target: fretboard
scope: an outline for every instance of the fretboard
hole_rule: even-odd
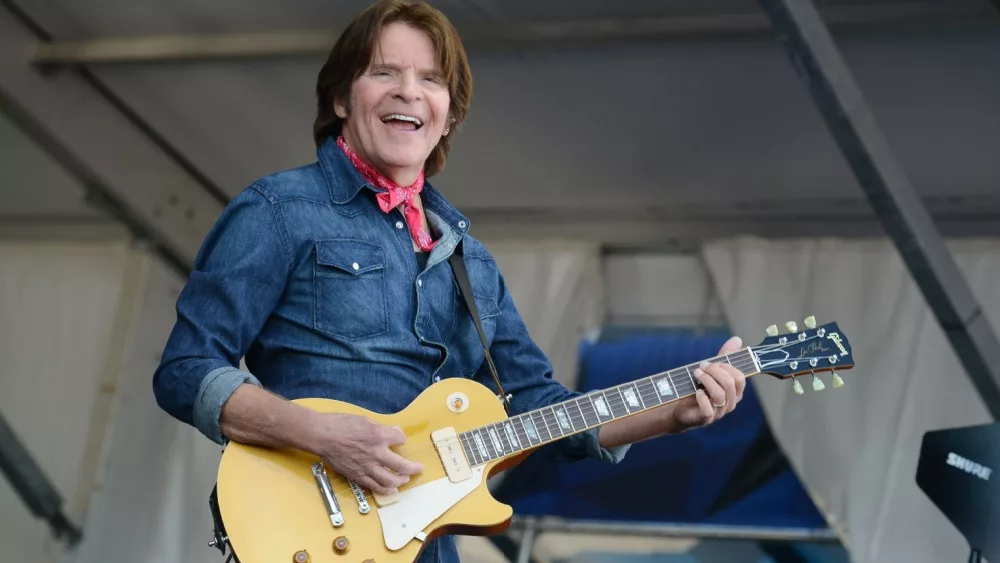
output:
[[[700,362],[606,389],[591,392],[566,401],[507,418],[503,421],[466,431],[459,434],[466,456],[472,465],[476,466],[552,442],[695,394],[700,385],[693,375]],[[709,359],[710,362],[731,364],[749,376],[758,372],[749,349],[743,349],[726,356]]]

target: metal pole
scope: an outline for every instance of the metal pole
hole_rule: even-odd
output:
[[[526,521],[519,548],[516,563],[530,563],[537,532],[537,524],[534,518],[528,518]]]
[[[0,412],[0,470],[6,477],[29,510],[37,517],[46,520],[57,538],[65,538],[71,547],[81,540],[81,531],[74,526],[62,512],[63,499],[33,458],[17,437]]]
[[[758,0],[770,20],[796,71],[809,90],[832,135],[851,167],[858,181],[940,324],[973,384],[993,418],[1000,420],[1000,344],[935,226],[911,184],[890,150],[861,92],[811,0]]]

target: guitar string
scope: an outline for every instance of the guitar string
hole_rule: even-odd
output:
[[[432,441],[431,445],[420,445],[419,447],[408,449],[404,446],[396,449],[395,453],[408,460],[422,463],[438,461],[444,470],[443,463],[437,453],[436,448]],[[686,366],[662,372],[635,381],[622,384],[598,391],[589,392],[573,399],[570,399],[566,402],[582,399],[591,394],[610,391],[620,387],[641,382],[664,375],[670,377],[675,389],[678,389],[678,383],[673,380],[674,376],[680,378],[681,384],[691,387],[691,379],[686,372],[690,366]],[[328,478],[332,489],[336,486],[342,486],[345,488],[333,490],[334,494],[351,493],[350,497],[353,498],[353,487],[351,487],[349,479],[338,474],[332,478],[328,473]],[[624,409],[628,414],[628,409],[624,401],[620,395],[613,394],[607,398],[612,412]],[[568,436],[564,434],[553,437],[553,433],[548,428],[548,422],[546,419],[546,433],[550,435],[550,439],[541,442],[537,445],[529,448],[520,448],[521,451],[557,441]],[[756,369],[756,365],[751,357],[747,353],[748,359],[735,362],[737,363],[732,365],[741,371],[752,367]],[[584,423],[586,428],[578,432],[583,432],[595,428],[586,424],[586,416],[582,414],[582,409],[580,414],[577,418],[573,415],[568,415],[575,428],[580,421]],[[505,453],[497,457],[491,457],[489,461],[479,462],[471,460],[470,467],[476,467],[503,457],[517,453],[512,451],[510,454]],[[661,406],[675,402],[694,395],[695,391],[690,391],[683,395],[679,395],[675,398],[655,406]],[[459,435],[466,435],[472,432],[479,431],[485,431],[485,429],[494,424],[488,424],[483,426],[464,431]],[[536,412],[545,419],[545,413],[539,412],[549,408],[556,408],[560,403],[559,403],[528,412]],[[504,436],[500,440],[502,445],[505,441],[509,444],[509,440],[504,440],[507,436],[497,431],[498,436]],[[669,372],[684,370],[685,373],[673,375]],[[525,412],[523,415],[516,415],[506,420],[510,420],[518,416],[524,416],[530,414]],[[610,422],[621,417],[617,416],[605,422]],[[464,443],[459,439],[463,447],[463,453],[466,453]],[[524,436],[523,441],[530,443],[528,437]],[[734,356],[741,352],[735,352],[729,356]],[[657,407],[651,407],[643,410],[651,410]],[[522,440],[521,434],[518,434],[518,439]],[[491,449],[495,450],[495,448],[487,448],[487,452]],[[553,425],[558,424],[553,419]],[[498,421],[499,424],[504,421]],[[615,405],[610,404],[617,402]],[[515,433],[517,433],[516,426]]]
[[[674,378],[678,377],[683,385],[690,387],[693,373],[689,376],[688,371],[692,365],[697,366],[701,363],[688,365],[651,375],[640,379],[604,389],[592,391],[581,395],[573,399],[517,415],[513,416],[509,420],[519,417],[526,416],[534,423],[533,418],[527,415],[531,413],[538,413],[546,425],[546,433],[550,435],[550,440],[541,440],[538,445],[529,446],[529,448],[520,447],[518,451],[537,447],[557,441],[569,435],[563,434],[553,437],[553,433],[549,429],[549,420],[553,420],[553,424],[558,424],[551,417],[546,420],[544,410],[557,408],[559,404],[571,401],[578,401],[590,395],[599,393],[604,394],[613,413],[616,406],[623,408],[628,412],[620,393],[616,396],[613,392],[609,398],[605,393],[629,385],[637,386],[640,382],[653,384],[649,380],[662,376],[667,376],[676,390],[678,385]],[[411,449],[406,449],[405,445],[396,450],[397,454],[411,461],[417,461],[423,464],[426,460],[431,462],[438,461],[444,470],[443,463],[436,451],[436,447],[431,442],[431,445],[424,445]],[[728,355],[718,356],[703,361],[711,363],[716,359],[739,355],[739,359],[733,360],[730,364],[742,371],[749,368],[756,370],[757,366],[753,356],[747,348]],[[351,480],[336,473],[337,477],[329,478],[334,494],[351,493],[348,498],[354,498]],[[768,368],[786,365],[795,362],[808,362],[814,358],[818,361],[827,359],[827,357],[801,357],[794,360],[789,360],[768,364]],[[470,464],[471,467],[478,467],[485,464],[518,453],[512,449],[511,453],[503,453],[496,457],[489,455],[490,459],[478,462],[473,459]],[[578,409],[581,413],[578,421],[572,414],[568,415],[575,429],[577,421],[585,423],[585,429],[570,434],[580,433],[601,425],[592,426],[586,425],[586,417],[583,413],[578,402]],[[503,420],[464,431],[460,435],[468,435],[477,431],[481,432],[496,424],[502,424]],[[694,395],[696,391],[688,391],[685,395],[680,395],[669,401],[661,403],[655,406],[666,405]],[[771,351],[765,348],[783,348],[788,344],[776,344],[755,347],[754,350]],[[531,443],[527,435],[522,436],[514,425],[511,425],[519,441]],[[496,432],[502,445],[505,441],[510,444],[505,433]],[[794,340],[791,344],[799,344],[817,337],[810,337],[803,340]],[[465,443],[458,439],[462,445],[463,453],[467,453]],[[496,451],[496,447],[487,447],[487,453],[491,450]],[[612,419],[604,422],[610,422],[621,417],[616,416]],[[334,489],[335,484],[346,488]],[[471,437],[469,449],[476,453],[471,444]],[[651,410],[657,408],[654,406],[644,410]],[[758,374],[758,371],[744,373]],[[674,375],[670,372],[683,372]],[[826,371],[817,367],[817,371]],[[489,446],[493,446],[492,441],[489,441]],[[434,455],[426,455],[432,451]],[[617,401],[616,405],[610,404]]]

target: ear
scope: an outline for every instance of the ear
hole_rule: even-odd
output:
[[[334,103],[334,107],[336,115],[341,119],[344,120],[348,117],[348,109],[341,98],[335,98]]]

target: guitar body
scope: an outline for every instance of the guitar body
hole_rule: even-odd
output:
[[[402,487],[396,500],[381,507],[372,492],[363,490],[369,509],[365,515],[350,483],[327,466],[325,470],[344,522],[334,527],[312,468],[319,458],[298,450],[276,450],[232,442],[227,446],[221,461],[218,476],[218,505],[230,545],[240,563],[296,563],[326,563],[343,562],[410,563],[418,558],[425,542],[444,534],[485,535],[500,532],[510,524],[512,508],[493,499],[486,486],[491,474],[520,462],[530,451],[472,469],[473,476],[457,483],[449,479],[430,434],[446,427],[461,432],[507,419],[502,403],[487,387],[468,379],[454,378],[440,381],[423,392],[403,411],[390,415],[377,414],[341,401],[322,399],[302,399],[294,402],[319,412],[362,415],[387,426],[399,426],[408,438],[404,446],[393,448],[404,457],[422,463],[423,471]],[[462,408],[455,408],[454,397],[462,397]]]

